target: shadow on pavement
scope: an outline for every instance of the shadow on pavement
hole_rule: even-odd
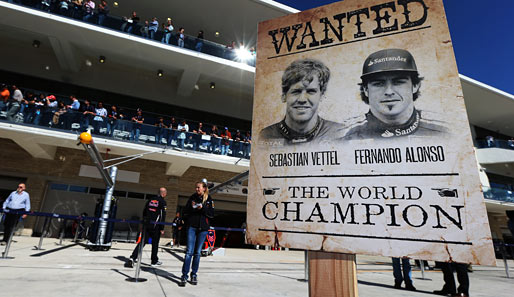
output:
[[[161,248],[164,250],[168,253],[170,254],[182,262],[184,261],[184,257],[181,256],[172,250],[167,248]]]
[[[157,275],[158,276],[162,277],[171,281],[178,285],[180,278],[172,273],[168,273],[170,272],[154,267],[153,267],[148,264],[144,263],[141,263],[141,271]],[[115,256],[113,258],[125,263],[124,267],[130,268],[127,265],[129,258],[124,256]],[[110,269],[128,278],[132,278],[131,277],[117,269]]]
[[[394,289],[394,286],[390,285],[387,285],[379,283],[375,283],[366,281],[358,280],[358,283],[364,285],[380,287],[392,289]],[[434,293],[430,291],[416,290],[417,291],[412,291],[414,292],[427,294],[434,295]],[[402,289],[402,291],[407,291],[403,289]]]
[[[69,245],[60,247],[46,251],[30,255],[32,257],[39,257],[52,253],[60,251],[64,249],[65,249],[79,245],[78,243],[76,243]]]
[[[281,275],[269,272],[263,272],[261,273],[266,274],[279,277],[285,278],[293,280],[301,281],[302,282],[306,280],[304,279],[300,279],[292,277]]]
[[[174,274],[164,270],[157,268],[149,266],[141,266],[141,270],[145,272],[152,273],[156,275],[164,278],[178,285],[180,280],[180,277],[179,277]]]
[[[111,270],[120,274],[126,277],[126,278],[130,278],[132,277],[122,272],[117,269],[113,269],[115,268],[111,269]]]

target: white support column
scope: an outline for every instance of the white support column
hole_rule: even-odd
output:
[[[167,163],[166,166],[166,175],[176,176],[180,177],[181,176],[189,169],[190,165],[185,162],[177,162],[173,163]]]
[[[78,56],[77,58],[76,50],[74,50],[72,45],[68,41],[64,41],[52,36],[49,36],[49,40],[52,48],[58,61],[59,65],[62,69],[66,71],[77,72],[80,70],[80,61]]]
[[[195,86],[197,84],[200,74],[198,71],[190,69],[185,69],[180,78],[177,90],[177,95],[185,97],[187,97],[191,96]]]
[[[29,138],[12,138],[13,141],[35,158],[38,158],[52,160],[54,159],[57,148],[56,146],[47,145],[43,144],[39,144],[35,142]]]

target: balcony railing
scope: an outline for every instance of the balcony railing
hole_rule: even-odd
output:
[[[152,125],[125,120],[114,120],[110,118],[90,115],[85,115],[80,112],[76,112],[69,110],[58,117],[55,117],[56,110],[45,110],[38,113],[34,112],[25,114],[21,112],[16,115],[11,123],[25,126],[29,126],[48,129],[54,129],[68,132],[76,134],[78,132],[88,129],[97,137],[109,138],[121,141],[131,142],[161,147],[165,146],[179,150],[186,149],[192,151],[225,155],[241,158],[250,159],[251,143],[246,141],[245,142],[242,136],[240,141],[236,139],[226,139],[214,134],[200,134],[187,131],[178,131],[175,127],[171,128],[163,128]],[[0,114],[0,122],[7,122],[5,116],[7,112],[3,111]]]
[[[484,195],[485,198],[503,202],[509,202],[514,203],[514,191],[506,189],[489,187],[482,187]]]
[[[238,141],[230,138],[225,145],[222,137],[211,135],[204,135],[191,132],[183,132],[176,129],[162,128],[153,125],[134,123],[136,122],[121,120],[113,120],[96,116],[85,116],[81,113],[68,112],[62,115],[55,122],[53,116],[54,112],[43,112],[40,119],[37,121],[37,125],[23,122],[10,122],[20,125],[41,127],[49,129],[56,129],[69,132],[74,134],[78,131],[82,131],[87,128],[91,130],[94,135],[98,137],[110,138],[121,141],[127,141],[156,146],[166,146],[178,149],[187,149],[193,151],[226,155],[236,157],[249,159],[250,155],[251,146],[250,142]],[[3,118],[4,112],[0,114],[0,121],[6,121]]]
[[[147,35],[141,31],[144,23],[144,19],[134,26],[126,22],[125,18],[111,14],[99,18],[96,8],[93,15],[84,20],[85,15],[82,8],[75,8],[74,4],[70,3],[67,10],[60,9],[59,4],[62,1],[54,1],[48,0],[49,6],[43,5],[42,1],[16,0],[0,0],[1,1],[12,3],[36,9],[64,17],[110,29],[115,31],[122,32],[159,43],[169,44],[171,46],[178,46],[178,35],[177,31],[179,28],[174,25],[174,30],[168,39],[170,43],[165,43],[164,31],[159,29],[151,38],[150,33]],[[183,48],[230,60],[247,64],[251,66],[255,66],[255,52],[249,52],[240,57],[237,53],[236,48],[232,48],[207,40],[184,34],[185,35]],[[131,28],[129,34],[127,29]]]
[[[506,140],[492,139],[488,140],[484,139],[480,139],[476,141],[478,148],[498,148],[514,150],[514,140]]]

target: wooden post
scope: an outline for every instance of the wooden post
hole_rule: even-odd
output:
[[[346,254],[308,251],[309,265],[309,297],[323,297],[327,296],[336,297],[358,297],[356,266],[356,259],[355,254]]]

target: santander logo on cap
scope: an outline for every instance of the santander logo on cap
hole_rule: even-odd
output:
[[[371,66],[375,64],[392,61],[401,62],[407,62],[407,59],[404,57],[398,56],[394,56],[392,57],[387,57],[371,59],[368,64],[367,66]]]

